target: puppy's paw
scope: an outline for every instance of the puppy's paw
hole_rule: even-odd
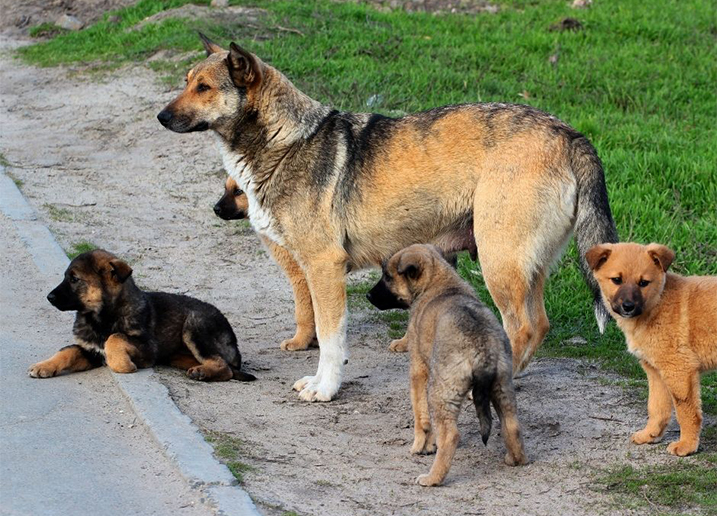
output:
[[[109,366],[111,370],[117,373],[124,374],[128,374],[133,373],[137,371],[137,367],[131,360],[127,359],[128,360],[114,361],[107,361],[107,365]]]
[[[431,487],[440,485],[441,481],[434,478],[429,474],[421,474],[416,479],[416,483],[424,487]]]
[[[295,336],[289,339],[282,341],[280,345],[281,350],[288,351],[294,351],[305,350],[311,347],[315,347],[318,345],[318,341],[314,338],[300,338]]]
[[[662,439],[662,435],[655,435],[650,431],[644,428],[643,430],[633,433],[630,439],[631,442],[638,445],[650,443],[659,443]]]
[[[48,360],[40,362],[33,365],[28,369],[28,373],[30,377],[37,378],[49,378],[55,376],[60,372],[55,365]]]
[[[205,369],[202,365],[192,367],[187,370],[187,376],[194,380],[200,381],[204,381],[207,379],[207,375]]]
[[[408,351],[408,341],[406,337],[402,337],[404,338],[394,340],[390,343],[389,348],[390,352],[402,353]]]
[[[667,447],[667,450],[670,454],[678,456],[687,456],[692,454],[696,452],[699,446],[699,442],[693,442],[680,440],[680,441],[670,443]]]

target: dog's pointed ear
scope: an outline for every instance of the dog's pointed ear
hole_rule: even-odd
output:
[[[422,274],[424,267],[424,254],[410,250],[401,254],[397,267],[397,273],[404,276],[407,278],[414,280],[418,279]]]
[[[230,45],[229,54],[226,59],[230,75],[235,85],[239,87],[252,87],[259,84],[262,78],[261,64],[253,54],[241,48],[233,42]]]
[[[211,41],[207,36],[200,32],[198,34],[203,44],[205,50],[208,56],[209,56],[215,53],[221,52],[224,50],[220,46]]]
[[[110,261],[109,263],[111,270],[111,275],[116,278],[119,283],[124,283],[131,275],[133,271],[131,267],[127,263],[120,259],[117,258]]]
[[[612,250],[605,244],[598,244],[589,249],[585,254],[585,258],[591,270],[596,271],[607,261],[612,252]]]
[[[667,271],[675,258],[675,252],[663,245],[654,243],[652,243],[647,246],[647,252],[651,259],[652,259],[656,266],[660,267],[663,272],[667,272]]]

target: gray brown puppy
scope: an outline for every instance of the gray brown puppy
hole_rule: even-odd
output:
[[[187,370],[190,378],[207,381],[225,381],[233,378],[242,381],[255,381],[255,376],[241,371],[241,357],[234,332],[223,314],[214,306],[187,296],[157,292],[144,292],[136,286],[131,276],[133,270],[127,263],[104,250],[95,250],[81,254],[73,259],[65,272],[64,279],[47,297],[51,304],[60,310],[77,312],[73,330],[76,344],[63,348],[52,357],[30,367],[28,375],[38,378],[52,377],[63,372],[83,371],[106,364],[115,372],[128,373],[160,363],[164,363]]]
[[[512,359],[509,339],[494,314],[478,300],[473,290],[443,258],[438,249],[429,245],[413,245],[392,256],[384,268],[382,280],[367,294],[370,302],[380,309],[411,308],[411,315],[407,335],[411,364],[410,370],[411,398],[415,421],[412,454],[433,453],[438,448],[436,457],[429,473],[418,477],[417,482],[424,486],[440,485],[448,472],[460,438],[456,422],[463,401],[471,391],[479,422],[483,443],[487,443],[491,428],[490,401],[499,416],[507,449],[505,463],[512,466],[527,463],[517,415],[517,406],[512,381]]]

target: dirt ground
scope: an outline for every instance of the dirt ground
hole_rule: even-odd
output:
[[[6,36],[0,38],[0,114],[0,150],[23,191],[67,250],[82,240],[104,247],[130,260],[138,282],[146,288],[184,293],[209,301],[223,310],[237,332],[248,369],[259,377],[258,382],[205,384],[188,380],[181,372],[163,368],[157,371],[181,409],[204,430],[229,433],[243,441],[242,460],[254,468],[245,474],[245,488],[268,515],[285,510],[314,515],[439,514],[648,514],[650,509],[623,509],[592,483],[600,468],[616,464],[670,463],[664,445],[641,447],[629,445],[628,436],[643,424],[647,407],[591,364],[573,360],[536,360],[516,382],[520,413],[530,465],[511,469],[502,463],[504,445],[495,429],[486,449],[482,445],[474,412],[466,406],[460,421],[462,440],[445,487],[427,490],[412,483],[416,476],[427,471],[433,457],[411,457],[412,424],[407,375],[408,356],[389,353],[385,326],[375,321],[368,308],[351,312],[348,334],[351,356],[339,398],[328,404],[305,404],[290,389],[295,380],[316,370],[319,351],[281,352],[278,344],[293,333],[293,308],[289,285],[247,225],[217,220],[211,209],[221,192],[224,178],[213,137],[207,133],[180,135],[164,130],[154,117],[176,92],[162,89],[152,72],[140,67],[124,68],[102,78],[71,75],[67,69],[40,69],[24,66],[8,54],[19,42]],[[666,440],[677,437],[673,422]],[[71,338],[69,326],[57,339]]]

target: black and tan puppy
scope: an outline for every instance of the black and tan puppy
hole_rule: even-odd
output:
[[[456,422],[463,401],[471,391],[480,424],[483,442],[487,443],[491,428],[490,401],[499,416],[507,449],[505,463],[512,466],[527,463],[518,421],[516,400],[512,382],[512,359],[509,339],[494,314],[478,300],[473,290],[444,259],[436,247],[428,245],[413,245],[393,255],[384,268],[382,280],[367,294],[369,299],[378,309],[411,308],[411,316],[406,337],[411,359],[410,377],[411,397],[415,420],[412,454],[433,453],[438,448],[436,458],[429,473],[418,477],[417,482],[424,486],[440,485],[448,472],[460,438]]]
[[[241,371],[241,357],[234,332],[226,319],[218,309],[211,305],[187,296],[155,292],[144,292],[136,286],[131,276],[133,269],[126,263],[105,250],[96,250],[79,255],[73,260],[65,272],[64,280],[47,296],[50,302],[61,311],[77,311],[73,332],[77,344],[63,348],[51,358],[33,365],[28,371],[30,376],[37,378],[48,378],[64,372],[82,371],[106,364],[115,372],[128,373],[157,364],[164,363],[187,370],[190,378],[207,381],[225,381],[233,378],[242,381],[255,381],[255,376]]]
[[[249,208],[247,195],[240,188],[236,182],[232,177],[228,177],[225,183],[225,189],[223,194],[213,208],[216,215],[224,220],[238,220],[247,218]]]

